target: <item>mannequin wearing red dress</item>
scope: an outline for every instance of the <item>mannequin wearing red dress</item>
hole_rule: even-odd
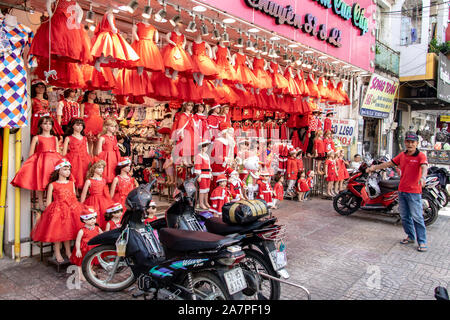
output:
[[[218,74],[218,70],[216,65],[212,59],[212,50],[209,44],[202,40],[201,32],[199,33],[194,41],[190,45],[188,50],[192,57],[193,67],[193,75],[195,80],[199,86],[203,86],[203,80],[206,76],[209,79],[215,79]]]
[[[70,258],[71,253],[70,246],[70,241],[75,239],[78,231],[81,226],[80,218],[80,214],[84,207],[76,198],[74,182],[69,180],[71,173],[71,168],[70,163],[63,159],[55,167],[51,177],[47,192],[47,206],[41,217],[31,231],[31,237],[34,241],[55,243],[55,259],[60,263],[64,261],[61,252],[61,243],[64,243],[66,255]]]
[[[226,84],[227,83],[232,83],[236,82],[237,78],[236,77],[236,73],[233,67],[229,61],[232,61],[232,57],[229,50],[225,45],[222,39],[217,46],[213,47],[213,52],[218,72],[216,83],[216,85],[222,86],[224,80]]]
[[[209,115],[207,119],[209,130],[209,134],[211,138],[211,141],[214,141],[218,134],[219,130],[219,126],[221,119],[222,107],[219,105],[214,105],[209,111]]]
[[[305,199],[305,193],[309,191],[310,191],[309,185],[308,185],[305,172],[303,172],[300,174],[300,178],[299,178],[297,183],[298,187],[298,200],[299,202],[303,202]]]
[[[177,143],[177,151],[176,155],[182,157],[182,161],[186,164],[191,164],[192,162],[191,157],[196,155],[194,148],[194,116],[192,113],[194,104],[192,102],[188,102],[183,104],[182,111],[179,118],[177,125],[175,129],[175,136]]]
[[[168,43],[163,49],[162,52],[163,59],[166,70],[165,72],[166,76],[175,80],[177,77],[179,72],[185,72],[189,73],[192,72],[193,66],[192,60],[185,50],[186,40],[185,36],[180,32],[180,27],[183,23],[179,23],[175,26],[173,31],[166,34],[166,39]],[[170,73],[171,69],[173,71],[171,75]]]
[[[57,113],[57,120],[60,125],[64,128],[66,128],[72,118],[78,118],[80,115],[80,108],[79,103],[75,101],[76,93],[75,89],[66,89],[64,92],[64,100],[60,101],[58,105],[56,115]]]
[[[282,91],[283,89],[287,88],[289,84],[287,80],[283,75],[283,71],[280,66],[275,62],[277,61],[271,60],[269,66],[269,70],[272,80],[273,86],[276,92],[278,93]]]
[[[115,172],[117,175],[113,180],[110,189],[110,196],[114,202],[119,203],[125,208],[126,201],[125,203],[126,198],[130,191],[139,186],[133,177],[130,176],[131,168],[131,162],[129,158],[122,158],[118,164]]]
[[[270,174],[266,171],[264,171],[264,172],[260,174],[261,178],[258,182],[259,187],[258,191],[258,195],[257,198],[260,199],[265,200],[269,208],[273,207],[272,197],[273,191],[269,181]]]
[[[103,125],[103,119],[100,115],[100,111],[99,106],[95,102],[97,95],[95,91],[86,91],[80,107],[80,116],[84,119],[85,123],[85,128],[84,132],[88,140],[89,154],[94,155],[94,143],[98,140],[97,136],[101,133]]]
[[[97,26],[95,33],[95,39],[91,51],[93,57],[96,58],[95,67],[100,72],[100,65],[105,66],[117,67],[127,65],[131,62],[140,60],[140,58],[131,46],[119,33],[115,25],[115,19],[111,7],[106,12],[101,22]]]
[[[242,47],[238,50],[240,51],[232,55],[234,66],[236,73],[236,78],[238,83],[237,87],[241,90],[245,90],[243,86],[259,87],[259,82],[247,65],[251,65],[251,64],[247,56],[245,56]]]
[[[200,151],[195,157],[194,166],[195,173],[198,177],[199,189],[199,205],[201,209],[209,209],[210,207],[208,200],[208,195],[210,191],[211,177],[212,179],[211,171],[211,167],[210,158],[207,151],[211,142],[204,140],[197,145]]]
[[[144,19],[144,21],[133,25],[132,31],[134,40],[131,46],[139,56],[140,58],[138,61],[130,63],[130,66],[138,68],[138,73],[142,74],[143,70],[154,71],[164,71],[164,63],[160,52],[156,44],[159,40],[159,32],[155,27],[151,25]]]
[[[284,76],[287,80],[288,82],[288,86],[287,88],[283,90],[283,93],[291,96],[296,97],[301,95],[300,89],[298,86],[297,82],[294,80],[295,76],[295,72],[293,69],[292,65],[288,65],[286,69],[285,70]]]
[[[117,145],[117,139],[115,135],[118,128],[117,122],[111,118],[104,121],[102,134],[99,139],[97,147],[97,153],[98,157],[106,162],[106,167],[103,176],[108,184],[111,183],[115,176],[116,176],[115,171],[117,164],[120,159],[120,152]]]
[[[82,133],[85,126],[84,121],[80,118],[76,118],[71,121],[68,127],[67,136],[64,142],[63,150],[62,155],[71,163],[73,175],[75,179],[75,185],[77,189],[82,189],[84,185],[87,172],[91,161],[91,157],[89,153],[87,141],[86,137]]]
[[[268,62],[262,58],[260,52],[259,52],[253,61],[253,72],[255,76],[258,80],[260,84],[260,88],[263,89],[269,89],[273,88],[272,79],[269,75],[266,70],[268,69]],[[270,95],[271,91],[269,91]]]
[[[106,224],[105,231],[109,231],[114,230],[121,227],[121,220],[123,213],[123,209],[124,207],[119,203],[115,203],[109,207],[105,215],[107,223]]]
[[[206,114],[205,113],[206,109],[205,105],[201,104],[196,104],[194,107],[193,111],[194,115],[193,121],[194,127],[194,145],[198,145],[202,140],[207,140],[211,141],[209,133],[209,128],[207,118],[208,118]]]

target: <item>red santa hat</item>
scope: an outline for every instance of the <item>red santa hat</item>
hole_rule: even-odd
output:
[[[267,170],[263,170],[260,174],[260,176],[270,176],[269,172]]]
[[[66,159],[65,158],[61,159],[61,160],[57,162],[56,166],[54,168],[55,171],[61,169],[63,167],[68,166],[70,167],[71,165],[69,161]]]
[[[121,157],[119,163],[118,161],[117,166],[125,166],[129,164],[131,164],[131,162],[130,158],[126,157]]]
[[[222,134],[226,132],[228,129],[228,125],[224,122],[220,122],[219,125],[219,132],[223,133]]]
[[[211,144],[211,141],[206,139],[202,139],[202,140],[198,145],[200,148],[205,147],[203,146],[207,145]]]
[[[222,175],[219,175],[216,181],[216,183],[220,183],[222,181],[227,181],[227,179],[225,175],[224,174],[220,174]]]
[[[43,80],[39,79],[34,79],[33,81],[32,79],[31,85],[35,85],[41,83],[44,85],[45,85],[45,82]]]
[[[90,207],[85,207],[87,208],[83,209],[80,215],[80,218],[83,220],[87,220],[94,217],[97,217],[97,213],[94,209]]]
[[[156,202],[153,200],[152,199],[149,205],[149,207],[156,207]]]
[[[119,211],[123,210],[123,206],[119,203],[115,203],[111,205],[106,209],[107,214],[108,213],[113,213],[111,212]]]
[[[213,106],[210,108],[210,111],[216,109],[216,108],[220,108],[221,106],[222,105],[218,104]]]

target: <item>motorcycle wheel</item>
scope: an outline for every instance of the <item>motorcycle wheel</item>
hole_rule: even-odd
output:
[[[449,197],[447,190],[444,189],[446,188],[440,188],[439,191],[442,196],[444,199],[443,206],[444,208],[448,205]]]
[[[258,292],[251,296],[244,296],[246,300],[280,300],[281,291],[280,282],[270,279],[265,278],[257,273],[258,271],[275,277],[279,277],[275,270],[273,268],[270,261],[267,260],[264,255],[257,251],[250,249],[245,249],[245,258],[240,262],[240,266],[244,269],[249,271],[253,273],[257,279],[260,286]]]
[[[361,203],[361,199],[357,197],[352,193],[349,191],[343,191],[333,198],[333,206],[336,212],[337,212],[342,215],[347,216],[357,211],[360,207]]]
[[[131,286],[135,282],[135,278],[130,267],[126,264],[124,257],[118,257],[116,253],[116,249],[114,245],[99,245],[88,252],[82,262],[82,271],[84,276],[89,283],[100,290],[108,292],[116,292],[121,291]],[[112,273],[116,258],[120,259],[116,270],[112,275]]]
[[[227,289],[225,284],[214,274],[206,271],[207,272],[193,273],[192,276],[192,283],[190,283],[188,278],[184,281],[183,286],[187,288],[191,288],[192,287],[197,299],[200,300],[231,300],[231,297]]]
[[[438,217],[438,208],[436,204],[434,202],[433,198],[427,195],[423,195],[422,197],[423,215],[425,225],[428,226],[434,223]]]

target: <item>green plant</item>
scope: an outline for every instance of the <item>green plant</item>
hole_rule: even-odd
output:
[[[443,42],[439,44],[436,38],[434,38],[430,41],[429,45],[428,52],[432,52],[438,54],[441,52],[441,53],[446,54],[450,52],[450,41]]]

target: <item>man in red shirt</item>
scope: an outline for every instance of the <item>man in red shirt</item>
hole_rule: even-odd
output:
[[[368,173],[389,167],[398,166],[401,171],[401,177],[398,189],[399,193],[399,209],[403,227],[407,237],[400,242],[403,244],[414,243],[417,237],[418,246],[417,250],[421,252],[427,251],[426,230],[423,217],[422,199],[421,195],[422,189],[426,182],[427,170],[427,159],[426,155],[417,149],[418,141],[418,136],[413,132],[407,132],[405,136],[405,141],[406,151],[401,153],[389,162],[386,162],[378,165],[374,165],[367,169]]]

